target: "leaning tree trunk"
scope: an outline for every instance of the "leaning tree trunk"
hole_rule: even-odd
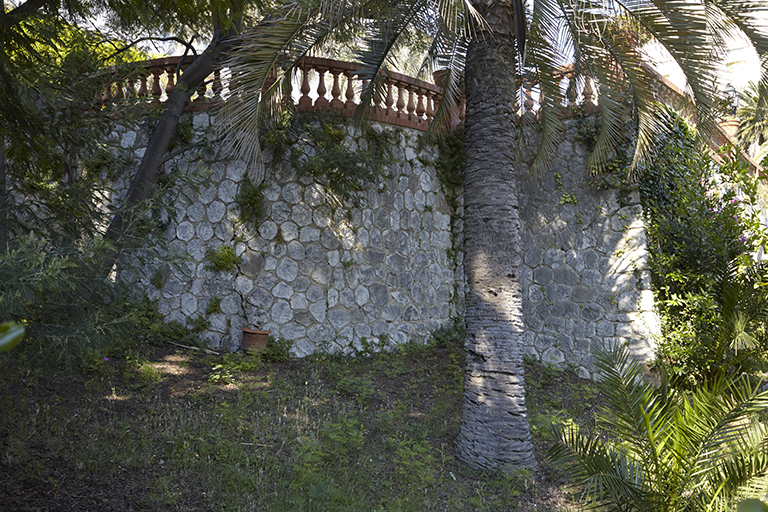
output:
[[[515,171],[514,76],[515,53],[512,34],[495,34],[471,40],[466,63],[466,89],[467,99],[465,129],[466,162],[464,176],[464,207],[465,267],[468,283],[466,306],[466,361],[463,403],[457,449],[459,458],[471,465],[484,468],[509,470],[535,465],[525,404],[522,336],[523,328],[519,267],[522,259],[517,196],[518,185]]]
[[[164,104],[161,117],[151,137],[139,167],[128,189],[123,209],[139,203],[150,196],[155,187],[170,142],[186,106],[194,92],[214,70],[224,53],[230,48],[238,27],[234,25],[227,34],[216,30],[211,42],[204,52],[194,60],[179,78],[176,85]],[[101,265],[102,273],[105,277],[112,269],[118,258],[121,239],[129,228],[130,220],[118,212],[113,218],[106,232],[106,237],[118,248],[106,256]]]
[[[0,137],[0,251],[2,251],[8,239],[8,235],[6,225],[7,216],[5,211],[6,207],[8,190],[7,187],[7,178],[5,154],[5,145],[1,134]],[[2,0],[0,0],[0,8],[2,8]]]

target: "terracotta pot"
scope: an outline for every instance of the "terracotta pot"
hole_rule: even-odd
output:
[[[242,350],[246,352],[254,351],[261,352],[266,348],[271,331],[254,330],[246,328],[242,328],[243,335],[242,342]]]

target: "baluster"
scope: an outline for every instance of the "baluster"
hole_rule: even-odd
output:
[[[408,103],[407,107],[408,113],[408,119],[412,121],[415,117],[415,112],[416,108],[414,98],[414,92],[410,87],[408,90]]]
[[[317,90],[318,96],[317,100],[315,102],[315,108],[326,109],[329,105],[329,101],[324,97],[327,91],[324,76],[327,70],[318,66],[317,70],[319,73],[319,81]]]
[[[105,104],[111,100],[112,96],[112,87],[113,85],[111,79],[107,84],[104,94],[103,94],[101,99],[101,103]]]
[[[585,85],[583,93],[584,97],[584,110],[588,113],[594,113],[597,109],[596,103],[593,101],[593,97],[594,93],[593,91],[591,79],[587,78],[585,81]]]
[[[354,109],[356,106],[354,99],[355,99],[355,93],[353,83],[354,71],[348,71],[345,76],[346,76],[347,80],[346,98],[345,107],[347,109]]]
[[[138,92],[138,96],[141,97],[145,97],[149,95],[149,92],[147,86],[147,75],[143,73],[140,77],[140,86]]]
[[[153,78],[152,91],[153,101],[158,102],[162,94],[162,89],[160,83],[160,76],[163,70],[160,68],[156,68],[152,70]]]
[[[167,95],[171,94],[175,86],[175,66],[166,69],[167,77],[167,84],[165,88],[165,91]]]
[[[434,93],[427,89],[425,94],[426,96],[426,111],[425,111],[427,122],[430,123],[434,118],[435,113],[434,104]]]
[[[341,71],[338,69],[332,69],[331,72],[333,76],[333,84],[331,92],[332,98],[330,105],[334,109],[339,109],[343,108],[344,104],[340,99],[341,93],[339,77]]]
[[[545,98],[545,94],[543,90],[542,90],[539,97],[538,104],[538,110],[536,111],[536,115],[537,119],[541,120],[543,116],[543,109]]]
[[[121,81],[117,81],[116,84],[116,89],[115,93],[113,97],[116,100],[120,100],[124,98],[125,97],[123,89],[123,86]]]
[[[394,103],[393,93],[392,92],[393,86],[392,82],[388,80],[387,83],[387,94],[385,102],[385,114],[388,118],[392,113],[392,107]]]
[[[374,94],[373,99],[373,108],[374,112],[379,113],[384,111],[383,105],[387,99],[382,97],[381,90],[375,87],[373,93]]]
[[[533,109],[534,103],[532,95],[532,86],[529,82],[525,82],[524,87],[524,113],[533,113]]]
[[[277,80],[277,72],[273,67],[267,75],[264,81],[261,91],[262,95],[266,94],[269,89],[274,85]]]
[[[136,82],[134,78],[129,78],[128,81],[128,88],[126,92],[126,97],[135,98],[137,95],[136,86]]]
[[[364,91],[367,91],[369,82],[368,80],[364,80],[362,81],[361,96],[361,102],[362,104]],[[375,103],[375,99],[374,97],[374,101]]]
[[[217,100],[215,101],[221,100],[221,92],[223,89],[221,78],[221,71],[217,69],[214,72],[214,80],[212,86],[212,100]]]
[[[397,113],[397,118],[405,118],[405,106],[406,105],[404,97],[404,85],[401,81],[397,83],[398,93],[398,98],[396,103]]]
[[[572,108],[576,106],[576,95],[577,97],[575,80],[571,77],[568,84],[566,91],[567,104],[568,108]]]
[[[299,98],[298,105],[301,110],[310,111],[312,110],[312,101],[309,95],[310,90],[309,79],[308,80],[309,68],[305,66],[302,70],[302,83],[300,89],[302,96]]]
[[[416,93],[418,98],[417,101],[415,113],[418,121],[420,122],[424,120],[424,114],[426,111],[424,104],[424,95],[421,89],[416,88]]]

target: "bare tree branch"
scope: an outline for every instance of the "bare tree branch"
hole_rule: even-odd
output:
[[[109,56],[108,59],[113,58],[130,49],[138,43],[149,40],[154,41],[174,41],[186,47],[185,54],[185,57],[190,49],[194,55],[197,56],[196,50],[191,43],[198,36],[197,34],[191,38],[189,43],[182,39],[177,37],[143,37],[133,41]],[[114,41],[108,40],[103,40],[102,43],[108,43],[115,45]]]

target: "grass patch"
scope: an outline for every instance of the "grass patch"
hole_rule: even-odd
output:
[[[460,329],[444,329],[428,345],[410,344],[385,352],[378,343],[367,344],[355,359],[333,354],[271,363],[259,355],[208,356],[155,344],[117,351],[88,353],[80,368],[41,372],[30,367],[22,351],[11,353],[0,370],[0,469],[5,476],[0,484],[0,501],[10,509],[246,511],[507,511],[558,508],[549,505],[551,485],[524,472],[514,475],[473,470],[456,461],[453,446],[458,429],[461,401],[463,352]],[[529,378],[531,418],[538,417],[535,402],[545,393],[555,406],[555,390],[573,393],[574,379],[559,379]]]

